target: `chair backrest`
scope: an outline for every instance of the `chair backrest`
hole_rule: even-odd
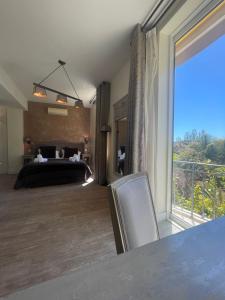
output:
[[[117,249],[118,252],[124,252],[159,239],[159,234],[155,211],[147,174],[145,173],[139,173],[126,176],[112,183],[111,187],[113,198],[113,204],[116,218],[122,245],[122,251]]]

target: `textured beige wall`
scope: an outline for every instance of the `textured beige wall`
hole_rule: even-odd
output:
[[[29,136],[35,144],[41,143],[45,143],[53,141],[59,141],[75,143],[78,142],[83,142],[83,136],[90,136],[90,108],[81,108],[77,109],[73,107],[68,107],[43,103],[29,102],[28,107],[28,111],[24,111],[24,136]],[[48,115],[48,107],[67,108],[68,110],[68,116]]]
[[[115,130],[116,130],[114,118],[114,112],[113,105],[122,98],[128,94],[129,80],[129,75],[130,65],[129,61],[124,64],[120,70],[114,77],[111,81],[111,91],[110,104],[109,125],[110,125],[112,130],[110,134],[108,136],[108,143],[107,147],[108,151],[107,156],[107,178],[108,182],[111,182],[117,178],[117,176],[115,170],[115,147],[116,139],[115,141],[116,134]]]

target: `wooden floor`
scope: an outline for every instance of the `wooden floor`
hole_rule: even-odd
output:
[[[0,175],[0,296],[8,294],[16,290],[30,286],[61,275],[65,273],[82,267],[87,264],[94,263],[115,255],[116,253],[112,229],[107,200],[108,194],[107,188],[99,186],[95,184],[90,184],[85,187],[72,184],[59,186],[46,187],[31,189],[13,190],[13,185],[15,180],[15,176],[5,175]]]

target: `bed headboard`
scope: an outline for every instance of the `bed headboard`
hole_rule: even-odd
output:
[[[44,142],[36,144],[35,147],[37,149],[41,146],[56,146],[56,150],[59,150],[65,147],[74,148],[78,148],[79,151],[81,151],[81,153],[84,153],[84,143],[74,143],[62,141],[51,141],[49,142]]]

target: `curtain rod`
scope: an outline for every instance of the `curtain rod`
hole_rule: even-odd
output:
[[[148,31],[152,29],[153,27],[154,26],[163,18],[174,3],[177,0],[173,0],[169,1],[168,6],[165,6],[165,8],[164,12],[160,15],[159,16],[157,21],[156,19],[156,22],[152,24],[150,28],[146,28],[148,27],[148,24],[151,19],[160,7],[165,1],[166,0],[162,0],[160,1],[159,1],[155,8],[153,10],[150,15],[145,22],[142,27],[142,31]]]
[[[142,27],[142,29],[143,31],[151,19],[158,9],[162,4],[164,1],[165,0],[162,0],[158,2],[158,3],[149,16],[145,22]]]

